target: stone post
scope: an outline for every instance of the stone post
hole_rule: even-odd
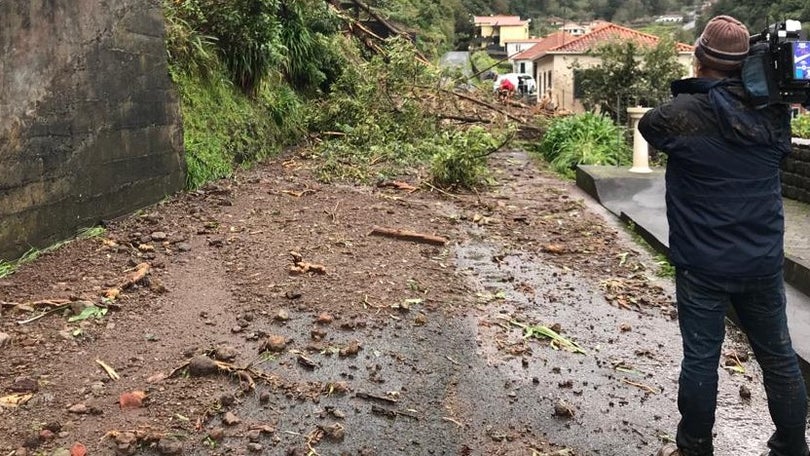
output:
[[[626,108],[634,134],[633,137],[633,163],[630,172],[639,173],[648,173],[652,172],[649,166],[649,157],[648,144],[638,129],[639,122],[645,113],[652,108],[638,107]]]

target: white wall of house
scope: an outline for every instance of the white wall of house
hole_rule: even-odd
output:
[[[585,111],[580,101],[574,97],[574,72],[572,67],[577,61],[579,68],[589,68],[601,64],[601,58],[579,54],[547,54],[534,62],[534,75],[537,82],[538,92],[538,100],[548,94],[559,109],[563,109],[578,113]],[[679,54],[678,61],[685,68],[687,77],[693,76],[692,65],[692,53],[687,53]]]
[[[535,74],[534,73],[534,64],[532,60],[524,59],[518,60],[513,61],[513,73],[523,73],[531,75]]]
[[[534,46],[538,42],[507,42],[506,47],[507,56],[511,57],[530,48]]]

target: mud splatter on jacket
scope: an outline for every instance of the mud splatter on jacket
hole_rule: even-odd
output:
[[[646,113],[639,123],[640,132],[652,146],[668,155],[666,174],[666,198],[669,227],[670,259],[675,266],[717,276],[732,277],[757,277],[779,272],[783,264],[784,215],[781,196],[780,162],[791,151],[789,110],[785,105],[756,110],[748,106],[741,81],[732,79],[718,80],[692,78],[672,83],[673,100]]]

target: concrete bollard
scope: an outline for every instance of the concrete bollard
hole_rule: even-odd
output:
[[[633,131],[633,164],[629,171],[636,173],[648,173],[652,172],[649,166],[649,153],[648,144],[638,129],[638,125],[640,120],[646,112],[652,108],[638,107],[627,108],[627,112],[630,120]]]

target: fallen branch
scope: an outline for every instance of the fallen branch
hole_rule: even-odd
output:
[[[0,301],[0,307],[9,307],[14,308],[23,306],[40,307],[49,306],[47,307],[59,306],[72,302],[67,299],[46,299],[32,302],[18,303],[14,302]]]
[[[300,253],[292,251],[294,252],[290,252],[293,262],[293,266],[290,267],[289,272],[292,274],[301,274],[309,272],[320,274],[326,274],[326,268],[324,265],[313,263],[303,261],[303,258]]]
[[[446,245],[449,240],[443,237],[420,233],[404,230],[379,227],[374,227],[370,233],[370,235],[374,235],[393,238],[397,239],[406,240],[434,245]]]
[[[378,184],[378,187],[385,188],[394,188],[400,190],[407,191],[408,193],[412,193],[418,189],[418,188],[406,182],[398,181],[392,181],[388,182],[385,182]]]
[[[377,405],[373,405],[371,410],[374,414],[386,416],[390,418],[395,418],[398,416],[404,416],[415,420],[419,420],[418,416],[409,412],[402,411],[389,409]]]
[[[70,304],[66,304],[59,306],[52,309],[44,312],[36,316],[26,320],[17,321],[17,324],[24,325],[38,320],[44,317],[64,310],[70,307]]]
[[[118,380],[120,379],[120,375],[110,366],[101,360],[96,358],[95,362],[101,366],[112,380]]]
[[[126,275],[120,285],[106,290],[104,293],[105,298],[112,300],[116,299],[122,291],[131,287],[143,280],[149,272],[151,268],[149,264],[144,262],[137,265]]]
[[[395,399],[363,392],[357,392],[354,396],[361,399],[370,400],[376,400],[389,403],[395,404],[399,402]]]
[[[658,394],[657,390],[647,385],[640,383],[634,382],[625,378],[624,377],[621,381],[626,384],[636,387],[649,392],[653,394]]]
[[[481,100],[455,91],[442,88],[440,91],[447,93],[474,103],[488,108],[505,116],[511,120],[515,121],[525,126],[526,124],[525,120],[517,117],[505,111],[490,103]],[[433,88],[425,87],[420,87],[424,89],[433,90]]]

